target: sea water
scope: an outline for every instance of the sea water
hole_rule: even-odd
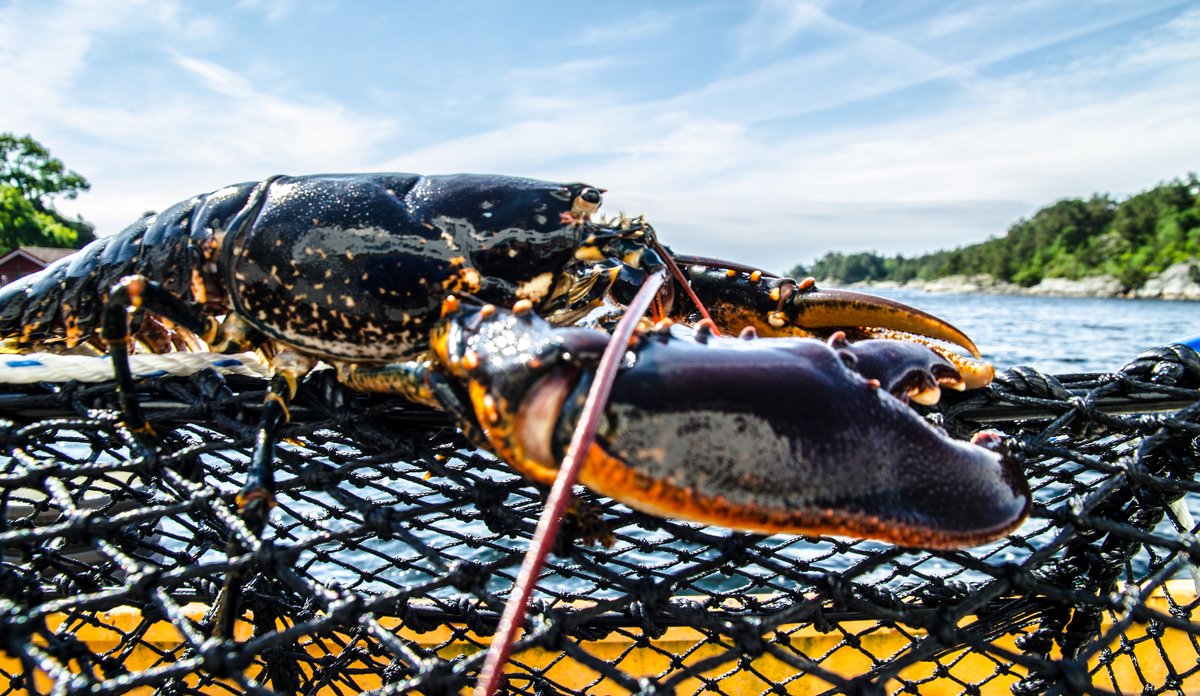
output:
[[[974,340],[987,360],[1001,370],[1020,365],[1026,365],[1051,374],[1109,372],[1118,370],[1144,350],[1183,340],[1200,333],[1200,302],[1120,299],[1039,297],[1006,295],[940,294],[920,291],[871,289],[873,293],[893,298],[925,310],[954,324]]]

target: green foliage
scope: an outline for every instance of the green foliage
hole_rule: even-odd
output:
[[[78,232],[54,214],[38,210],[17,188],[6,185],[0,185],[0,248],[6,252],[19,245],[30,246],[54,246],[65,247],[74,246]]]
[[[74,199],[79,192],[88,190],[90,185],[85,178],[73,171],[67,170],[63,162],[51,156],[45,147],[28,135],[19,137],[11,133],[0,133],[0,183],[13,187],[40,209],[46,207],[49,199],[60,195],[68,199]]]
[[[1174,263],[1200,257],[1200,181],[1194,173],[1185,178],[1170,181],[1118,203],[1106,195],[1096,194],[1088,199],[1065,199],[1038,210],[1030,219],[1017,221],[1002,237],[949,251],[945,250],[911,258],[901,256],[883,257],[871,252],[853,254],[829,253],[808,267],[796,266],[792,275],[811,275],[843,282],[886,280],[905,282],[914,278],[929,280],[955,274],[987,274],[1004,281],[1030,286],[1051,277],[1076,279],[1111,273],[1130,289]]]
[[[67,169],[60,159],[52,157],[46,148],[29,136],[18,137],[10,133],[0,133],[0,253],[6,253],[18,245],[34,246],[79,247],[95,239],[92,226],[81,219],[71,220],[61,215],[50,203],[50,199],[60,196],[70,199],[91,186],[81,175]]]

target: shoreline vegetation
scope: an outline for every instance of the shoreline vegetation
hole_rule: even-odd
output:
[[[1035,285],[1027,287],[997,279],[988,274],[966,275],[957,274],[930,280],[915,278],[903,283],[890,280],[868,280],[849,283],[830,278],[822,280],[819,284],[865,289],[901,289],[950,294],[982,294],[1062,297],[1077,297],[1200,301],[1200,257],[1169,266],[1163,273],[1149,277],[1139,288],[1128,289],[1115,277],[1107,274],[1074,280],[1065,278],[1047,278]]]
[[[967,246],[913,257],[880,255],[874,252],[845,253],[831,252],[811,264],[795,266],[789,274],[795,277],[815,276],[826,283],[854,287],[918,289],[933,292],[1082,297],[1133,298],[1200,301],[1200,179],[1192,173],[1119,201],[1106,194],[1060,200],[1013,224],[1004,236]]]

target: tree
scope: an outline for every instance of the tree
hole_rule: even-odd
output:
[[[1128,288],[1140,287],[1147,278],[1176,263],[1200,258],[1200,178],[1190,173],[1186,178],[1169,181],[1119,202],[1107,194],[1093,194],[1089,199],[1065,198],[1038,210],[1031,218],[1018,220],[1004,235],[974,245],[907,258],[899,256],[887,260],[872,254],[843,254],[830,251],[807,270],[816,277],[850,281],[865,279],[890,279],[904,282],[914,277],[928,280],[958,273],[967,274],[987,273],[998,279],[1031,286],[1046,278],[1079,278],[1104,274],[1113,275]]]
[[[80,191],[87,191],[91,186],[84,177],[73,171],[67,170],[63,162],[51,156],[45,147],[28,135],[18,137],[11,133],[0,133],[0,183],[15,188],[41,211],[49,206],[48,199],[58,196],[73,200]]]
[[[0,250],[4,253],[18,246],[37,246],[72,247],[78,243],[79,231],[71,226],[70,221],[63,221],[52,213],[40,210],[16,188],[8,185],[0,185]]]
[[[71,199],[91,186],[79,173],[68,170],[61,160],[53,157],[45,147],[28,135],[19,137],[9,133],[0,133],[0,255],[19,245],[31,246],[79,247],[95,239],[93,226],[79,218],[72,220],[64,217],[52,206],[51,199],[59,197]]]

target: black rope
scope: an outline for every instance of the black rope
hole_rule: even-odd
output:
[[[457,693],[473,684],[541,506],[544,493],[486,454],[474,451],[442,414],[395,399],[349,392],[323,371],[303,382],[278,451],[278,504],[261,540],[240,525],[233,502],[244,476],[266,382],[205,371],[188,378],[151,379],[138,386],[143,409],[159,436],[159,456],[144,462],[117,417],[113,385],[46,384],[0,388],[0,695],[19,691],[117,693],[144,686],[167,693],[222,692]],[[642,693],[919,693],[937,687],[965,693],[1160,693],[1200,689],[1200,635],[1192,577],[1200,551],[1190,511],[1200,494],[1200,356],[1183,345],[1145,352],[1118,373],[1050,376],[1025,367],[1008,370],[985,390],[949,398],[927,416],[961,438],[985,428],[1001,431],[1026,468],[1036,500],[1030,520],[1004,541],[959,552],[922,552],[864,540],[751,535],[650,517],[586,492],[539,584],[527,633],[520,639],[504,683],[510,694],[556,694],[590,689]],[[214,640],[206,609],[232,568],[248,568],[243,605],[254,617],[234,640]],[[226,556],[230,535],[240,535],[242,552]]]

